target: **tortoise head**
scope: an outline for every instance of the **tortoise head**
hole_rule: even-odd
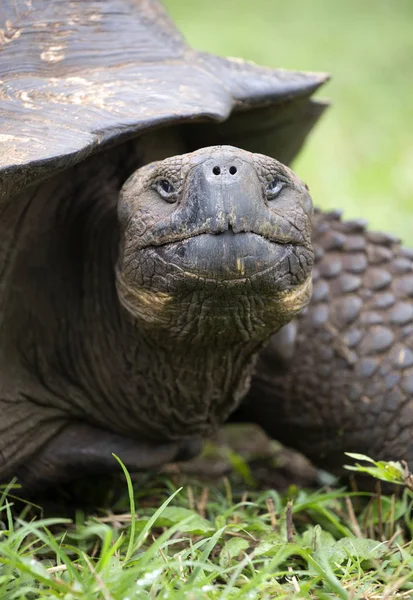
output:
[[[117,268],[117,288],[121,302],[129,312],[149,323],[166,323],[170,329],[177,320],[183,329],[185,319],[192,321],[197,316],[220,318],[237,315],[241,328],[247,325],[272,332],[289,320],[308,302],[311,291],[311,269],[313,262],[311,239],[312,202],[307,188],[291,170],[274,159],[228,146],[215,146],[149,164],[135,172],[123,186],[118,207],[121,236],[121,245]]]

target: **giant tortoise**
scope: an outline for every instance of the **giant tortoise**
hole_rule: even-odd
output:
[[[132,471],[196,455],[203,440],[228,418],[257,422],[270,434],[334,471],[343,463],[343,451],[366,452],[376,458],[413,459],[413,255],[391,236],[367,231],[362,221],[341,221],[339,214],[313,210],[307,186],[287,167],[326,106],[310,97],[327,78],[322,74],[270,70],[246,62],[195,52],[186,44],[157,0],[93,0],[89,1],[7,0],[1,6],[0,51],[0,341],[0,480],[5,481],[15,475],[29,488],[119,468],[111,453],[117,454]]]

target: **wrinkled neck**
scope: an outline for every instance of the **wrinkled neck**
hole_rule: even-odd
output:
[[[176,336],[173,331],[155,334],[137,326],[135,336],[136,345],[135,349],[136,381],[144,378],[155,391],[151,400],[156,404],[157,414],[148,424],[161,435],[174,438],[208,434],[214,431],[238,405],[248,389],[258,353],[263,341],[251,340],[247,343],[240,339],[236,341],[223,332],[219,334],[215,331],[203,337],[202,341],[197,338],[191,340],[188,336]],[[130,357],[132,343],[128,349]]]
[[[122,300],[125,321],[130,323],[131,341],[128,345],[128,363],[135,365],[133,381],[147,382],[146,399],[141,398],[147,409],[142,415],[143,420],[150,415],[147,427],[173,438],[207,434],[216,429],[238,405],[248,389],[250,380],[259,351],[276,331],[297,314],[309,299],[311,291],[311,281],[309,278],[291,292],[275,294],[260,294],[250,286],[250,290],[233,287],[230,291],[217,285],[215,290],[199,288],[177,299],[155,293],[151,302],[146,295],[143,303],[140,290],[132,292],[129,301],[135,300],[134,313],[129,310],[124,294],[118,285],[119,296]],[[148,392],[151,388],[155,390],[148,405]],[[141,303],[138,310],[136,301]]]

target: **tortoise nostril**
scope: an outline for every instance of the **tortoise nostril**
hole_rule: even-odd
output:
[[[221,167],[217,165],[215,165],[212,169],[213,174],[216,176],[221,175],[222,173]],[[237,172],[237,167],[233,165],[232,165],[228,168],[228,172],[232,175],[235,175]],[[226,167],[226,165],[225,164],[224,167],[224,171]]]

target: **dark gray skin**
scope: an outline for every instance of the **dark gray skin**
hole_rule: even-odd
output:
[[[44,251],[50,257],[47,272],[35,272],[32,285],[25,278],[25,296],[13,289],[7,309],[11,321],[18,323],[11,336],[19,339],[17,360],[25,386],[18,399],[12,397],[15,379],[10,380],[10,404],[5,404],[9,443],[3,446],[2,478],[17,474],[24,485],[31,488],[89,473],[107,472],[118,469],[111,452],[120,455],[129,469],[136,470],[183,458],[199,451],[201,440],[211,433],[234,411],[247,391],[258,352],[273,333],[290,320],[310,301],[313,254],[311,243],[312,203],[306,187],[289,169],[273,159],[230,147],[213,147],[147,165],[131,176],[124,186],[117,205],[89,195],[68,213],[49,215],[54,233],[46,237],[35,232],[25,240],[32,253],[31,264],[41,261]],[[18,437],[22,415],[34,425],[33,436]],[[18,262],[24,264],[28,257],[23,250]],[[33,454],[42,438],[42,451]],[[38,326],[43,312],[46,326]],[[25,297],[34,294],[26,307]],[[46,205],[37,207],[45,215]],[[61,189],[57,180],[51,188]],[[39,274],[45,283],[39,287]]]
[[[150,165],[140,170],[127,181],[121,194],[118,211],[121,231],[121,249],[116,269],[118,294],[121,303],[132,317],[140,340],[136,363],[142,362],[141,353],[145,354],[145,367],[136,374],[136,386],[144,374],[149,389],[141,400],[141,431],[157,439],[182,439],[211,434],[225,420],[238,404],[248,388],[257,353],[268,338],[308,303],[311,291],[310,275],[313,258],[311,243],[312,203],[306,187],[289,169],[272,159],[230,147],[212,147]],[[148,400],[157,390],[152,407]]]

